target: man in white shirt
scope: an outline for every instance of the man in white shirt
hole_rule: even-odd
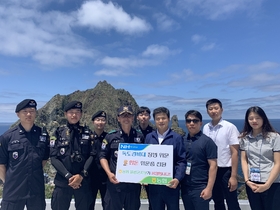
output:
[[[225,198],[229,210],[240,210],[240,209],[237,197],[237,186],[238,184],[237,179],[238,161],[239,139],[238,141],[239,132],[234,124],[222,119],[222,114],[223,110],[221,101],[217,99],[211,99],[206,102],[207,113],[211,117],[212,121],[206,124],[203,129],[203,133],[211,138],[216,144],[218,148],[218,169],[215,183],[213,189],[212,196],[214,203],[215,210],[226,210],[224,200]]]

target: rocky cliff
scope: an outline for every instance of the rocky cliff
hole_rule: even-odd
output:
[[[117,128],[118,124],[116,116],[118,108],[123,105],[131,105],[136,113],[139,107],[135,100],[129,92],[123,89],[116,89],[105,81],[100,81],[94,88],[83,91],[78,90],[68,95],[63,95],[57,94],[48,102],[41,108],[38,111],[37,117],[35,123],[39,126],[45,126],[51,135],[59,125],[66,124],[66,120],[64,116],[64,106],[69,102],[75,100],[81,101],[83,104],[83,115],[81,121],[82,124],[87,124],[93,130],[91,119],[92,115],[99,110],[104,110],[107,114],[107,124],[105,130],[109,131],[109,130]],[[171,129],[180,134],[184,135],[185,133],[182,128],[180,128],[178,123],[178,119],[175,114],[171,119]],[[137,126],[136,116],[134,125]]]
[[[52,133],[58,126],[66,123],[66,119],[64,117],[64,106],[69,102],[75,100],[81,101],[83,104],[83,115],[81,121],[82,124],[87,124],[92,129],[92,124],[91,119],[92,115],[99,110],[103,110],[107,112],[107,118],[108,122],[107,125],[106,130],[109,130],[118,127],[118,123],[116,118],[117,110],[121,105],[131,105],[135,111],[139,108],[135,100],[128,91],[126,91],[123,89],[116,89],[105,81],[98,83],[95,88],[82,91],[78,90],[68,95],[56,95],[40,109],[38,111],[38,116],[36,120],[36,124],[40,126],[46,126],[49,132]],[[136,118],[135,121],[136,124]]]

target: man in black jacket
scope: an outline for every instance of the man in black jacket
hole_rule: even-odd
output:
[[[92,197],[90,187],[90,182],[88,172],[91,164],[95,157],[95,153],[93,137],[92,133],[87,126],[80,126],[80,120],[82,116],[82,103],[78,101],[72,101],[66,105],[64,109],[67,120],[67,125],[59,127],[56,131],[50,142],[50,155],[52,164],[57,171],[57,173],[54,180],[55,186],[52,197],[51,204],[52,210],[69,210],[71,200],[73,195],[75,200],[75,208],[78,210],[84,210],[88,209],[92,201]]]

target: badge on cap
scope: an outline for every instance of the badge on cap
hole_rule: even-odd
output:
[[[13,152],[12,155],[13,159],[17,159],[18,157],[18,152]]]

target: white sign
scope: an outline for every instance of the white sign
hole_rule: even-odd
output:
[[[152,184],[165,185],[173,179],[173,145],[165,145],[143,144],[135,144],[119,143],[118,156],[116,172],[116,177],[119,182],[139,183]]]

